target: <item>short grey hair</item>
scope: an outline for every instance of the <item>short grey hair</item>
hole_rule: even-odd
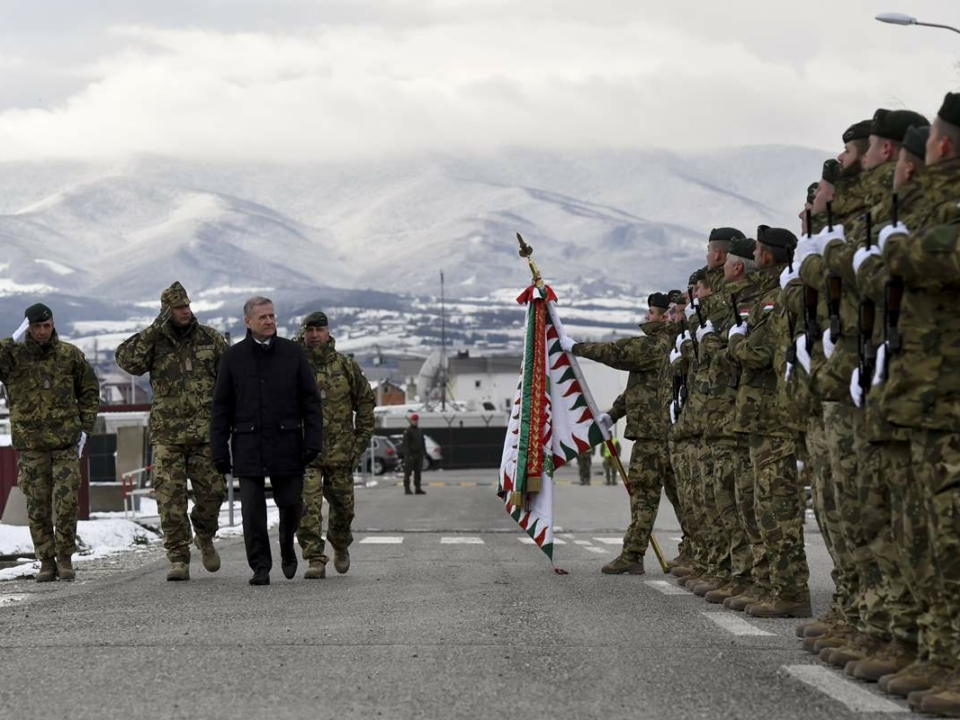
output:
[[[751,274],[757,270],[756,264],[754,259],[750,258],[746,258],[738,257],[737,261],[742,263],[744,268],[744,276]]]
[[[272,300],[266,297],[260,296],[253,296],[246,301],[243,308],[245,318],[252,318],[254,308],[266,304],[273,304]]]

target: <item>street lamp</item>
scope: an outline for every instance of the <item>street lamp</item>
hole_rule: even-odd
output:
[[[915,25],[945,29],[960,33],[960,29],[955,28],[951,26],[939,24],[920,22],[914,17],[903,13],[893,12],[888,12],[876,15],[875,19],[881,22],[899,25]]]

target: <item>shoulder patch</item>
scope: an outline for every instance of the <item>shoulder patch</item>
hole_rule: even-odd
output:
[[[776,305],[775,304],[774,302],[764,302],[762,308],[762,312],[766,313],[774,309]]]

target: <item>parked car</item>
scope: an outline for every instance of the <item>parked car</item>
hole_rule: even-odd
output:
[[[427,470],[435,469],[440,467],[442,463],[442,453],[440,445],[430,436],[425,434],[424,440],[426,451],[424,455],[422,469]],[[400,457],[401,463],[403,459],[403,434],[395,434],[389,436],[396,447]]]
[[[371,460],[371,451],[369,445],[363,452],[358,462],[358,469],[362,471],[371,472],[375,475],[379,475],[397,468],[399,461],[399,454],[397,448],[391,440],[385,437],[376,435],[372,437],[373,448],[372,463]]]

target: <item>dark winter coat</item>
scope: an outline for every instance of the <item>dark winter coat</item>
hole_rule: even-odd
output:
[[[227,351],[221,362],[213,395],[210,435],[212,457],[215,463],[229,462],[228,438],[232,444],[233,474],[239,477],[302,475],[304,470],[304,454],[311,451],[314,456],[322,449],[322,420],[321,403],[313,372],[300,347],[293,341],[277,337],[266,347],[256,342],[248,331],[247,337]]]

